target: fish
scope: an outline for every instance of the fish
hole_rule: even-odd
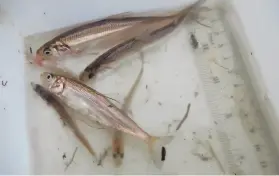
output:
[[[116,167],[119,167],[122,163],[122,161],[124,157],[124,141],[122,132],[118,130],[114,130],[112,144],[112,154],[114,163]],[[128,93],[124,99],[124,102],[121,108],[121,110],[127,113],[129,112],[129,108],[131,104],[134,93],[135,93],[139,83],[142,77],[144,69],[143,64],[143,56],[141,52],[141,67],[137,77]]]
[[[58,99],[55,95],[39,84],[36,84],[32,82],[31,81],[31,85],[33,89],[48,105],[52,106],[59,115],[62,121],[67,125],[68,125],[75,135],[79,140],[85,147],[94,158],[97,159],[96,154],[94,150],[91,146],[89,142],[79,129],[73,118],[72,118],[63,105]]]
[[[90,42],[94,41],[97,42],[94,46],[95,48],[98,44],[98,41],[105,39],[111,45],[115,45],[121,41],[125,40],[128,36],[129,39],[133,35],[138,35],[141,31],[138,30],[142,22],[147,21],[151,23],[156,23],[163,20],[170,20],[174,21],[178,23],[183,20],[184,16],[188,14],[189,10],[194,6],[196,6],[205,0],[199,0],[191,6],[187,6],[187,7],[176,14],[172,15],[162,16],[137,16],[119,15],[117,18],[117,15],[112,16],[102,19],[81,25],[73,28],[67,31],[62,33],[48,41],[37,49],[36,54],[34,61],[37,65],[42,66],[44,65],[44,62],[48,61],[57,62],[60,58],[64,58],[64,56],[75,55],[80,54],[84,52],[88,46]],[[126,32],[129,28],[133,28],[133,30]]]
[[[51,60],[53,61],[63,57],[64,56],[79,54],[86,49],[86,45],[90,44],[89,42],[101,40],[102,38],[107,37],[113,34],[131,27],[138,23],[142,22],[144,20],[151,18],[160,18],[158,17],[133,17],[115,18],[107,18],[96,21],[76,27],[58,35],[47,42],[38,48],[36,52],[36,56],[34,61],[37,65],[42,66],[44,60]]]
[[[150,155],[156,167],[161,168],[163,163],[160,159],[160,151],[161,147],[170,143],[175,136],[153,136],[148,133],[142,129],[139,125],[129,117],[129,115],[116,106],[108,99],[96,90],[84,84],[80,81],[48,72],[43,72],[40,76],[41,81],[43,86],[47,87],[47,89],[58,97],[64,103],[69,107],[74,109],[82,114],[87,114],[89,118],[93,119],[104,126],[109,128],[118,130],[136,137],[142,140],[147,143]]]
[[[148,20],[141,22],[141,26],[136,26],[136,30],[140,32],[136,36],[135,32],[134,32],[132,37],[116,45],[109,49],[99,56],[82,71],[79,76],[79,79],[85,82],[89,80],[94,78],[98,72],[111,67],[108,65],[112,63],[119,58],[136,51],[138,51],[146,45],[151,43],[165,36],[171,32],[181,23],[184,18],[190,11],[193,8],[200,4],[204,0],[200,0],[190,6],[188,6],[184,9],[175,15],[163,18],[161,20],[157,19],[155,23],[153,20]],[[134,27],[130,27],[130,31],[135,31]],[[128,30],[122,32],[129,33]]]

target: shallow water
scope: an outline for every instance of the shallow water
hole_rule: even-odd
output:
[[[105,159],[102,167],[93,162],[91,156],[75,137],[70,130],[63,126],[59,118],[52,108],[46,105],[33,91],[30,85],[31,81],[40,83],[39,74],[44,70],[28,63],[25,68],[28,122],[32,151],[32,157],[33,169],[35,173],[54,174],[152,174],[158,173],[179,174],[218,174],[222,173],[225,161],[221,148],[222,144],[216,136],[216,123],[210,112],[195,62],[199,50],[206,50],[206,46],[202,45],[195,51],[191,48],[190,39],[190,32],[195,32],[200,44],[204,44],[208,38],[207,34],[211,31],[222,32],[224,27],[219,23],[210,29],[195,23],[190,24],[183,24],[170,34],[162,39],[146,47],[142,50],[144,57],[144,73],[132,102],[131,109],[135,122],[152,135],[162,136],[174,133],[176,127],[186,111],[189,102],[191,106],[189,115],[185,122],[177,133],[174,139],[166,148],[167,153],[163,168],[159,171],[150,160],[146,144],[133,137],[125,135],[125,155],[122,167],[115,169],[113,165],[111,154]],[[224,86],[220,92],[224,98],[222,103],[227,109],[227,118],[224,123],[233,148],[235,164],[239,166],[242,172],[246,174],[271,174],[276,172],[276,165],[273,158],[272,145],[269,141],[269,136],[262,127],[261,121],[264,117],[260,111],[251,91],[250,85],[246,77],[246,73],[240,59],[237,55],[232,55],[229,40],[224,48],[226,56],[207,58],[216,82]],[[140,69],[139,53],[133,54],[121,59],[118,65],[114,68],[99,75],[94,83],[87,84],[110,97],[122,102],[128,92]],[[81,122],[78,124],[98,154],[102,153],[111,143],[112,136],[110,132],[96,127],[90,127]],[[38,46],[57,34],[59,30],[26,37],[25,42],[27,60],[33,57],[28,50],[31,46],[34,53]],[[66,61],[67,67],[77,74],[97,56],[90,55],[82,58],[73,58]],[[220,35],[216,42],[208,47],[222,47],[225,39]],[[76,147],[78,148],[74,161],[65,172],[65,166],[70,159]],[[207,23],[215,17],[215,13],[208,12],[204,16],[203,22]]]

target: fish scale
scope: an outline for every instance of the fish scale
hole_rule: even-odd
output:
[[[224,162],[224,169],[227,174],[249,174],[247,167],[252,165],[261,169],[263,174],[276,173],[276,163],[273,156],[272,148],[266,140],[270,138],[262,127],[259,115],[256,116],[257,108],[252,109],[251,100],[246,96],[249,92],[248,88],[243,85],[245,82],[236,68],[238,60],[243,56],[239,55],[236,48],[237,42],[231,38],[232,31],[228,28],[230,25],[241,26],[236,24],[229,24],[224,13],[226,9],[222,5],[222,9],[214,7],[206,12],[199,14],[204,18],[188,25],[187,29],[189,33],[189,40],[193,48],[195,64],[199,75],[211,114],[212,121],[216,131],[217,137],[223,151],[217,154],[223,155]],[[243,89],[244,93],[244,97],[240,98],[239,102],[235,102],[237,98],[236,89]],[[241,111],[246,111],[255,117],[241,116]],[[251,141],[251,144],[247,145],[240,143],[240,139]],[[244,157],[257,159],[252,162],[248,161],[242,161]],[[231,82],[236,80],[241,83],[239,87]],[[227,97],[222,93],[230,92],[231,96]],[[240,130],[230,129],[234,127],[243,128]],[[256,132],[251,132],[253,128],[257,128]],[[248,155],[246,151],[251,151]],[[250,107],[243,110],[246,106]],[[219,67],[216,72],[216,67]],[[237,105],[242,106],[237,108]],[[211,2],[216,2],[207,0]]]

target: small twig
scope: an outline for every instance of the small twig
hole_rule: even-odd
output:
[[[205,27],[210,28],[211,28],[211,26],[204,24],[197,20],[195,20],[197,23]]]
[[[112,147],[108,147],[108,148],[104,150],[104,151],[101,155],[97,165],[100,166],[101,165],[102,167],[102,163],[104,159],[105,159],[108,154],[108,153],[111,148]]]
[[[230,69],[223,66],[216,61],[213,61],[215,64],[222,68],[226,70],[230,70]]]
[[[70,165],[71,165],[73,161],[78,148],[79,147],[76,147],[74,152],[68,164],[66,164],[66,166],[64,170],[65,172],[67,170]]]
[[[191,104],[189,103],[187,107],[187,109],[186,113],[183,118],[178,125],[176,129],[176,131],[178,131],[188,116],[190,110]]]

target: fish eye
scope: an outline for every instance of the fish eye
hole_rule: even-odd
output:
[[[51,50],[49,48],[45,48],[47,49],[44,49],[43,53],[45,54],[43,55],[50,55],[51,54]]]
[[[48,74],[47,77],[48,81],[49,80],[52,78],[52,74]]]

